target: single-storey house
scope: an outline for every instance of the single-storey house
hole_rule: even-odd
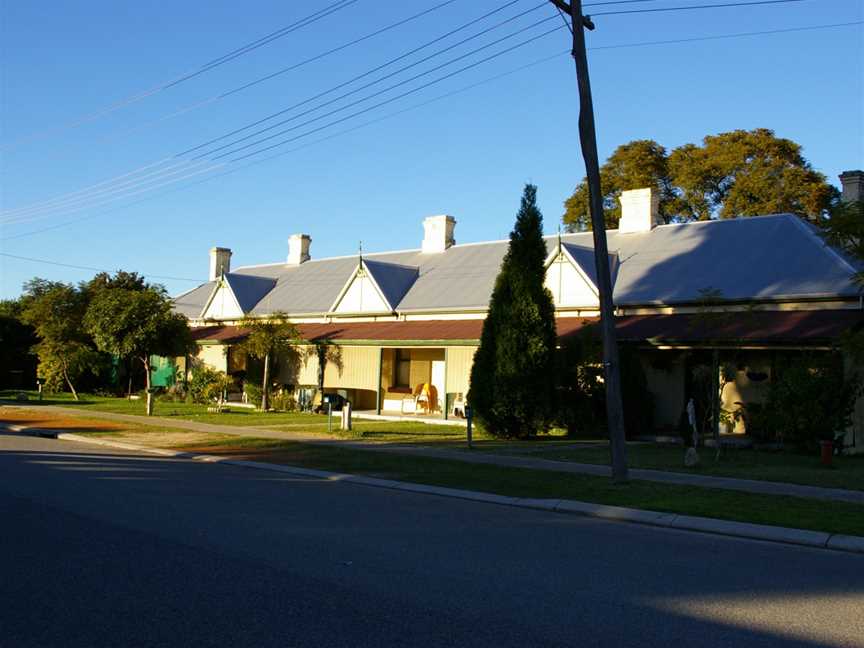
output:
[[[359,410],[398,414],[415,412],[419,385],[432,384],[437,397],[421,405],[442,416],[450,416],[463,405],[469,386],[470,371],[492,289],[508,244],[506,240],[456,244],[454,217],[443,215],[425,218],[420,248],[314,259],[308,234],[291,235],[285,261],[232,269],[230,248],[211,249],[209,281],[175,298],[175,309],[189,319],[200,348],[199,360],[217,369],[242,375],[246,360],[231,347],[245,334],[237,325],[242,316],[263,317],[278,311],[289,314],[307,343],[292,360],[279,363],[276,381],[296,387],[316,387],[322,360],[324,391],[340,391]],[[861,292],[851,277],[860,265],[826,244],[814,226],[792,214],[662,225],[656,189],[623,192],[620,227],[607,233],[619,342],[637,348],[655,402],[653,427],[660,429],[676,427],[684,410],[693,366],[718,349],[737,366],[737,376],[724,390],[723,407],[762,397],[776,353],[829,351],[844,332],[864,321]],[[563,339],[597,320],[598,294],[591,232],[547,236],[546,283],[555,300],[558,337]],[[845,199],[861,197],[862,171],[842,175]],[[863,415],[847,442],[864,447]],[[326,354],[315,350],[326,342]]]

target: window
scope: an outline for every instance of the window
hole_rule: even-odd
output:
[[[410,388],[410,350],[406,349],[396,349],[395,356],[393,384],[397,387],[406,387]]]

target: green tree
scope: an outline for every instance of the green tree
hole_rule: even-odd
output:
[[[57,389],[64,384],[68,387],[75,400],[79,399],[75,384],[86,372],[97,373],[101,359],[83,325],[83,321],[87,307],[87,296],[85,292],[68,284],[36,278],[24,284],[24,294],[21,300],[21,320],[34,328],[39,341],[34,347],[40,362],[39,370],[48,389]]]
[[[536,204],[536,187],[529,184],[525,188],[515,226],[510,235],[509,247],[496,280],[471,373],[471,385],[468,398],[478,419],[491,434],[503,437],[526,437],[545,427],[554,415],[555,388],[554,353],[556,337],[552,295],[544,286],[546,247],[542,237],[542,216]]]
[[[621,216],[621,211],[619,199],[622,191],[647,187],[659,187],[661,191],[660,211],[668,221],[667,211],[670,201],[674,199],[668,168],[668,158],[666,149],[653,140],[635,140],[618,147],[600,169],[601,189],[603,196],[604,217],[607,229],[616,227]],[[588,205],[588,181],[584,177],[571,197],[565,201],[564,222],[573,230],[590,230],[591,226]]]
[[[153,414],[153,400],[151,390],[151,371],[150,356],[155,355],[174,357],[184,355],[194,347],[186,319],[182,315],[172,312],[172,305],[163,288],[150,286],[143,290],[120,288],[101,290],[96,293],[87,309],[83,324],[93,338],[99,349],[123,358],[135,358],[143,364],[147,391],[146,411],[148,416]]]
[[[261,408],[264,412],[269,409],[269,398],[271,365],[278,356],[294,352],[295,345],[300,341],[299,330],[288,318],[286,314],[277,311],[265,319],[259,319],[247,316],[240,321],[240,326],[248,331],[248,336],[237,346],[250,356],[263,360],[264,364],[263,370]]]
[[[790,212],[812,218],[821,217],[836,199],[837,190],[828,183],[824,175],[814,170],[802,154],[800,145],[788,139],[778,137],[769,129],[760,128],[749,131],[740,130],[706,136],[700,145],[687,143],[667,153],[663,147],[650,140],[638,140],[619,146],[601,169],[601,183],[607,227],[616,227],[621,214],[618,199],[622,190],[657,187],[661,195],[660,210],[665,222],[699,220]],[[583,180],[565,204],[564,222],[572,229],[585,229],[590,225],[587,215],[587,183]]]
[[[22,303],[20,299],[0,301],[0,367],[3,371],[0,375],[0,387],[12,387],[31,386],[34,375],[35,361],[30,349],[38,342],[33,327],[22,321]],[[24,379],[23,384],[13,377],[13,371]]]

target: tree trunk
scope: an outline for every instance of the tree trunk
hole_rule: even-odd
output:
[[[69,377],[67,369],[67,365],[65,361],[61,363],[63,370],[63,375],[66,382],[72,393],[73,397],[75,401],[79,401],[79,398],[75,389]]]
[[[617,346],[611,278],[603,208],[594,118],[594,114],[584,31],[586,25],[593,29],[593,25],[585,21],[582,13],[581,0],[571,0],[570,6],[573,37],[572,55],[575,62],[580,101],[578,128],[589,188],[589,210],[592,224],[602,336],[607,418],[609,433],[613,483],[621,483],[629,480],[626,455],[626,440],[621,389],[619,351]]]
[[[153,395],[151,389],[151,377],[149,357],[145,356],[141,359],[144,365],[146,390],[146,415],[150,417],[153,413]]]
[[[261,410],[266,412],[269,408],[269,395],[270,353],[266,353],[264,359],[264,367],[262,387],[262,393]]]
[[[320,405],[323,406],[324,383],[325,379],[325,372],[327,360],[327,349],[323,344],[319,344],[316,349],[318,360],[318,392],[321,398]]]

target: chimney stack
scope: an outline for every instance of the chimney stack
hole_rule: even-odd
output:
[[[621,217],[618,228],[618,233],[647,232],[651,230],[656,226],[663,223],[659,210],[660,195],[657,188],[645,188],[641,189],[622,191],[619,199],[621,206]]]
[[[842,189],[841,200],[844,202],[852,202],[864,200],[864,171],[860,170],[844,171],[839,177],[841,181]]]
[[[289,237],[289,249],[287,261],[287,265],[299,265],[309,260],[310,258],[309,250],[311,242],[311,237],[306,234],[294,234]]]
[[[209,281],[214,281],[220,278],[222,275],[230,272],[230,260],[232,252],[229,248],[215,247],[210,249],[209,258]]]
[[[422,253],[441,253],[451,246],[455,244],[454,235],[454,230],[456,221],[452,216],[446,215],[438,215],[425,218],[423,222],[424,234],[424,238],[422,242]]]

